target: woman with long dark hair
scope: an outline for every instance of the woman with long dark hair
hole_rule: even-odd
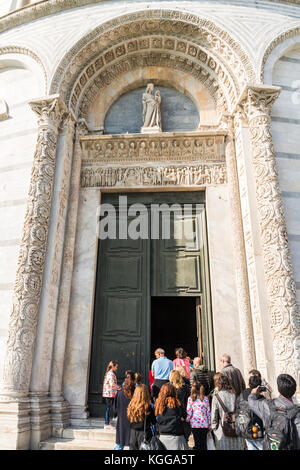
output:
[[[161,441],[165,446],[167,450],[187,450],[188,448],[187,442],[184,436],[184,430],[183,425],[186,415],[177,396],[176,388],[169,382],[162,386],[161,390],[155,403],[155,413],[159,430],[159,437]]]
[[[237,397],[231,383],[229,378],[221,373],[215,377],[215,392],[212,397],[212,409],[211,411],[212,427],[215,439],[215,445],[217,450],[244,450],[243,439],[240,437],[230,437],[224,434],[222,426],[223,426],[225,414],[224,406],[227,412],[233,412],[236,407],[236,401]]]
[[[127,417],[127,409],[130,402],[133,396],[135,388],[135,374],[131,371],[127,371],[127,374],[125,378],[122,389],[117,392],[114,403],[114,411],[117,416],[116,435],[116,445],[114,450],[123,450],[124,446],[130,446],[130,423]]]
[[[147,441],[151,439],[152,435],[151,426],[155,424],[156,420],[152,405],[151,404],[151,397],[147,386],[143,384],[138,384],[135,389],[134,394],[127,408],[127,416],[130,422],[130,450],[138,450],[140,447],[144,439],[144,434]]]

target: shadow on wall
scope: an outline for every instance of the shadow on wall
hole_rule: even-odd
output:
[[[159,89],[161,94],[162,101],[161,102],[162,128],[163,132],[193,131],[197,129],[199,124],[199,113],[194,103],[185,95],[171,88],[159,86],[155,86],[155,90]],[[139,133],[143,125],[142,114],[143,107],[142,102],[142,96],[145,91],[145,86],[124,94],[113,104],[106,115],[104,127],[106,134]]]

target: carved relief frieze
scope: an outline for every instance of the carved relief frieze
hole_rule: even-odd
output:
[[[106,166],[82,167],[81,176],[81,187],[117,188],[146,187],[146,188],[167,187],[204,187],[208,185],[225,184],[227,181],[226,164],[178,165],[142,165],[120,166]]]
[[[219,132],[203,134],[199,133],[192,135],[188,133],[181,134],[163,133],[159,135],[147,136],[140,134],[97,136],[89,136],[81,138],[81,143],[84,154],[84,163],[96,164],[121,162],[172,161],[224,161],[225,157],[225,144],[224,144],[226,132]]]

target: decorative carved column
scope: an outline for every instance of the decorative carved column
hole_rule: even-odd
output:
[[[64,364],[67,336],[69,313],[69,307],[73,269],[74,254],[80,186],[80,177],[82,157],[82,151],[80,143],[80,137],[88,133],[88,129],[84,120],[79,120],[76,125],[76,133],[70,185],[69,198],[67,213],[63,254],[62,269],[60,281],[60,287],[58,299],[53,355],[50,386],[50,399],[52,403],[52,424],[55,435],[60,436],[63,428],[69,425],[70,421],[70,411],[68,402],[65,399],[63,392],[63,380]]]
[[[33,354],[35,344],[39,305],[46,252],[48,231],[56,158],[56,148],[58,128],[64,114],[67,110],[57,94],[29,104],[38,117],[38,139],[35,152],[22,237],[15,284],[14,288],[13,305],[9,325],[9,332],[4,370],[3,389],[10,397],[16,397],[26,396],[29,390],[32,366]]]
[[[233,231],[233,238],[235,258],[235,267],[237,295],[237,299],[239,314],[241,341],[243,359],[244,373],[247,374],[252,369],[256,368],[255,349],[254,343],[248,280],[243,231],[239,186],[236,164],[236,157],[233,124],[233,117],[224,115],[223,126],[229,131],[225,141],[226,145],[225,150],[229,191],[229,198]]]
[[[256,187],[256,200],[260,226],[261,239],[264,261],[264,271],[268,297],[269,319],[273,337],[273,346],[275,361],[276,373],[289,373],[296,378],[300,368],[299,359],[296,354],[296,346],[300,333],[300,320],[296,297],[296,292],[289,249],[283,206],[281,195],[274,147],[272,141],[270,112],[272,105],[279,95],[281,88],[263,86],[247,86],[240,103],[248,118],[253,155],[253,164]]]

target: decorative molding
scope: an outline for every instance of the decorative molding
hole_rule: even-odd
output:
[[[14,10],[1,17],[1,25],[0,32],[1,32],[31,21],[60,12],[67,11],[71,9],[102,2],[105,0],[40,0],[35,3],[27,5],[19,9]],[[270,4],[279,3],[296,5],[300,5],[300,0],[269,0]]]
[[[209,164],[205,165],[201,164],[189,165],[150,165],[112,166],[82,167],[81,174],[81,187],[88,187],[111,188],[138,188],[142,187],[146,188],[155,187],[204,187],[208,185],[226,184],[227,180],[226,168],[226,164]]]
[[[245,78],[238,76],[239,86],[230,75],[224,64],[205,49],[190,41],[166,35],[143,36],[123,42],[108,49],[104,53],[99,54],[84,67],[78,77],[74,75],[64,82],[61,89],[62,94],[68,88],[68,92],[65,97],[66,102],[70,102],[71,109],[81,116],[87,118],[88,107],[94,100],[99,91],[109,86],[123,74],[135,69],[152,66],[169,67],[184,71],[193,76],[205,85],[215,102],[222,105],[226,108],[229,102],[234,102],[242,88],[246,83]]]
[[[264,78],[265,66],[269,57],[274,49],[280,44],[294,36],[300,35],[300,25],[299,27],[295,27],[287,30],[283,32],[270,42],[265,51],[262,59],[261,62],[259,70],[259,74],[261,82],[263,82]]]
[[[98,70],[104,66],[124,50],[124,40],[126,36],[126,44],[142,41],[141,45],[146,44],[140,36],[161,34],[173,36],[168,46],[164,47],[165,53],[170,53],[177,37],[176,45],[186,50],[183,54],[188,60],[193,60],[194,54],[198,54],[197,50],[204,49],[213,55],[212,60],[223,64],[224,68],[228,70],[228,74],[235,85],[235,89],[239,90],[246,82],[255,80],[255,71],[252,63],[239,44],[232,39],[227,33],[208,20],[202,19],[196,15],[184,12],[160,9],[161,10],[151,10],[140,11],[121,16],[107,22],[98,27],[75,44],[71,50],[67,53],[58,66],[50,87],[51,92],[58,92],[65,97],[70,93],[70,89],[74,84],[73,80],[77,78],[84,70],[88,70],[89,63],[95,61],[100,57],[104,56],[103,64],[98,64]],[[190,55],[186,46],[189,37],[194,37]],[[226,88],[226,76],[219,77]],[[228,65],[234,70],[234,74],[230,75]],[[158,37],[158,43],[163,39]],[[151,51],[156,51],[153,46]],[[177,50],[176,54],[182,51]]]
[[[256,198],[260,224],[266,283],[269,301],[269,308],[270,322],[273,335],[273,343],[277,372],[291,373],[295,378],[300,369],[300,360],[296,345],[300,335],[300,318],[296,295],[296,289],[293,274],[283,207],[276,162],[276,157],[272,140],[270,115],[272,105],[278,97],[281,88],[262,86],[248,86],[240,103],[248,118],[253,154],[253,163],[256,182]]]
[[[28,392],[32,363],[38,317],[39,305],[46,252],[48,231],[55,169],[57,135],[59,125],[67,110],[64,104],[57,95],[28,103],[39,118],[38,138],[34,157],[22,238],[20,248],[14,291],[12,311],[10,317],[6,356],[4,366],[3,383],[4,389],[12,393]]]
[[[164,133],[146,136],[141,134],[92,136],[81,137],[81,142],[85,164],[121,163],[165,161],[169,162],[188,161],[225,161],[225,146],[224,144],[226,132],[222,131],[217,132],[191,133]]]
[[[4,47],[0,47],[0,56],[6,54],[15,54],[26,55],[32,58],[42,69],[45,84],[44,89],[46,93],[46,91],[48,87],[48,79],[45,67],[43,63],[39,57],[34,52],[27,48],[18,46],[2,46]]]

